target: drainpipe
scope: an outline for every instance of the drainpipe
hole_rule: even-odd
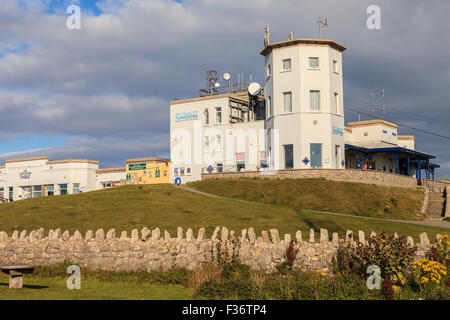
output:
[[[407,160],[407,175],[410,176],[410,158],[408,155]]]

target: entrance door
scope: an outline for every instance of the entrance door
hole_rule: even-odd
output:
[[[310,148],[311,164],[311,168],[322,168],[322,144],[310,144]]]
[[[293,169],[293,145],[291,144],[289,145],[284,145],[284,153],[285,165],[285,169]]]

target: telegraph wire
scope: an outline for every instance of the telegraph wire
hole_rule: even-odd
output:
[[[421,129],[416,128],[399,123],[398,124],[398,125],[409,129],[424,133],[442,138],[450,140],[450,136],[446,136],[429,131]],[[375,119],[381,119],[386,121],[390,121],[372,115],[350,107],[346,106],[344,106],[344,109],[350,110],[364,115]]]

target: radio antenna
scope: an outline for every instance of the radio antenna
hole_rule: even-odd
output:
[[[326,17],[324,21],[323,21],[321,17],[320,16],[318,21],[317,21],[319,28],[319,39],[323,38],[321,36],[321,32],[323,28],[328,27],[327,19]]]

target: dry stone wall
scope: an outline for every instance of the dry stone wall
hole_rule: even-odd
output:
[[[339,246],[350,244],[355,247],[358,242],[367,242],[364,232],[360,231],[355,238],[352,231],[347,231],[345,238],[340,238],[336,232],[330,236],[327,229],[320,229],[319,239],[315,239],[315,233],[312,228],[307,236],[298,230],[294,237],[287,233],[281,239],[278,230],[262,231],[261,235],[257,235],[252,228],[242,230],[239,235],[225,227],[221,229],[217,227],[211,237],[207,239],[205,229],[201,228],[195,237],[192,229],[188,229],[185,234],[180,226],[175,238],[166,231],[162,235],[159,228],[152,230],[144,227],[139,234],[137,229],[132,230],[130,237],[125,230],[118,236],[113,228],[105,234],[104,230],[87,231],[84,237],[80,232],[76,231],[71,235],[68,231],[50,230],[46,236],[43,229],[29,231],[15,231],[10,235],[0,231],[0,264],[16,264],[51,265],[69,261],[80,266],[94,269],[140,271],[167,270],[176,267],[194,269],[209,261],[224,257],[228,259],[234,257],[255,269],[270,272],[275,270],[277,266],[286,260],[285,254],[291,240],[295,240],[295,247],[298,251],[293,265],[306,270],[328,269]],[[407,237],[407,245],[412,246],[417,245],[417,258],[424,257],[431,245],[427,233],[421,233],[419,243],[415,244],[412,237]]]
[[[363,183],[379,185],[380,186],[417,188],[417,182],[416,178],[386,172],[375,170],[343,169],[295,169],[293,170],[279,170],[275,172],[271,171],[248,171],[242,172],[206,173],[202,174],[202,180],[211,179],[238,178],[256,178],[279,179],[303,179],[322,178],[334,181],[342,181]]]

